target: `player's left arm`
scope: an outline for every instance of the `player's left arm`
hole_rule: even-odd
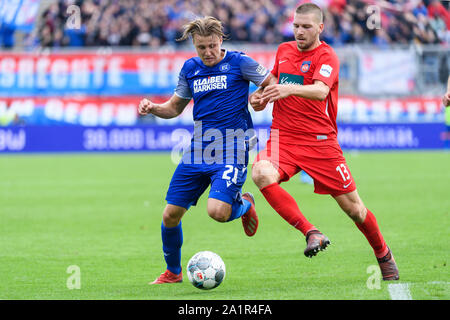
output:
[[[267,106],[268,100],[265,100],[261,99],[263,93],[265,88],[271,85],[272,85],[276,84],[278,80],[277,79],[271,72],[269,75],[260,86],[257,90],[256,90],[250,95],[249,100],[250,104],[255,111],[262,111]]]
[[[250,104],[256,112],[264,109],[267,103],[261,103],[260,97],[264,88],[269,85],[277,81],[276,77],[266,68],[247,55],[241,55],[240,68],[244,79],[252,82],[260,87],[254,92],[250,95],[249,100]]]
[[[313,84],[309,85],[283,84],[273,84],[266,87],[261,97],[262,100],[266,101],[271,102],[291,96],[295,96],[313,100],[318,100],[322,101],[325,100],[329,93],[330,89],[327,84],[319,80],[315,80]]]

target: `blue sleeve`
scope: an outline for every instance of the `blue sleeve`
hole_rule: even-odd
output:
[[[179,74],[178,82],[175,90],[175,94],[181,98],[184,99],[188,99],[188,100],[192,99],[192,94],[188,83],[186,79],[185,74],[184,67],[183,67]]]
[[[240,66],[242,74],[245,79],[254,83],[258,86],[266,79],[269,74],[269,70],[260,64],[250,57],[246,55],[242,55],[241,58]]]

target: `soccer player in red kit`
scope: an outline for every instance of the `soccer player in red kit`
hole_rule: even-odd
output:
[[[303,169],[314,179],[314,193],[330,194],[353,221],[366,238],[373,249],[381,270],[384,280],[399,280],[399,273],[394,258],[381,233],[374,215],[364,205],[357,192],[355,182],[348,167],[337,139],[337,131],[336,118],[337,114],[339,61],[333,49],[325,43],[320,41],[319,36],[323,29],[323,13],[316,4],[306,3],[299,6],[296,10],[293,22],[295,41],[283,43],[279,46],[272,73],[277,79],[265,87],[261,87],[250,96],[250,103],[256,112],[264,109],[268,102],[274,102],[273,115],[270,138],[265,149],[259,153],[253,165],[252,178],[270,205],[289,223],[305,235],[307,244],[304,254],[308,257],[316,255],[318,251],[324,250],[330,243],[329,239],[304,217],[294,198],[281,187],[280,183],[288,180]]]

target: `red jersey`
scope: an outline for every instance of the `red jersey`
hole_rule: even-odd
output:
[[[337,143],[337,128],[336,119],[337,113],[339,60],[333,49],[327,44],[323,42],[316,48],[310,51],[302,52],[298,50],[296,41],[281,43],[278,49],[272,74],[277,77],[279,84],[290,84],[307,85],[314,84],[315,79],[325,83],[331,90],[324,101],[307,99],[295,96],[291,96],[274,102],[272,129],[279,129],[280,142],[285,143],[303,145],[327,145]]]

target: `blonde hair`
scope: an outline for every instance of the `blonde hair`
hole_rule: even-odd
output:
[[[226,38],[221,21],[211,16],[207,16],[203,18],[198,18],[188,23],[183,26],[183,35],[176,41],[181,41],[186,40],[189,36],[193,37],[195,34],[204,37],[215,35],[222,39]]]

